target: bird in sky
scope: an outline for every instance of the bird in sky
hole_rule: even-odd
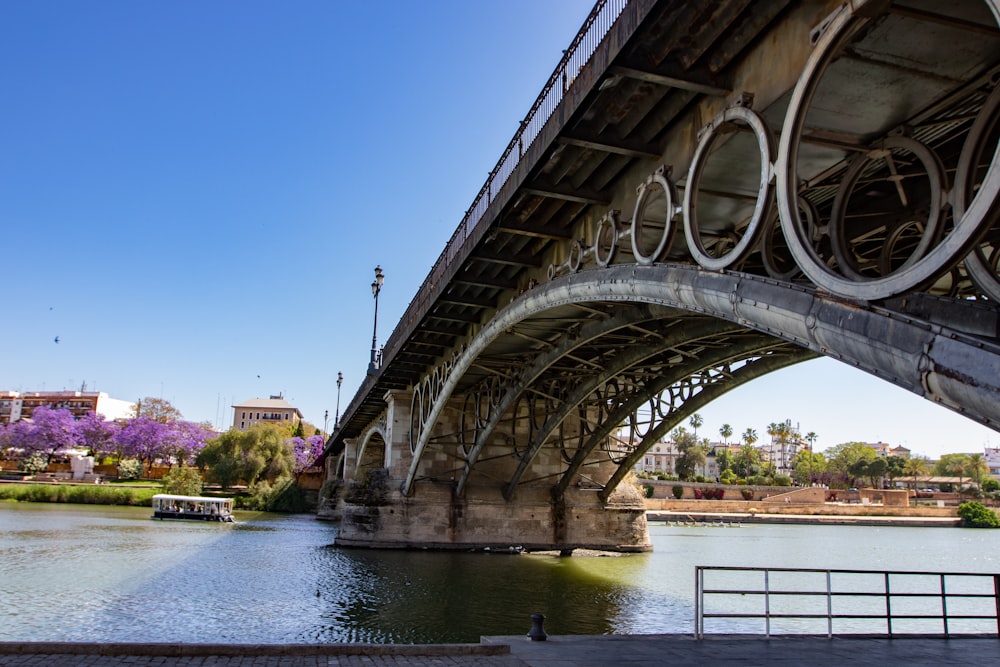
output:
[[[57,345],[60,341],[60,338],[61,337],[57,336],[54,339],[54,341]]]

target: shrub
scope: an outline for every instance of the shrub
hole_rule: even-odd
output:
[[[1000,520],[994,512],[978,502],[962,502],[958,508],[958,516],[962,519],[964,527],[981,528],[1000,528]]]
[[[55,485],[34,484],[30,485],[0,485],[0,499],[4,499],[22,502],[41,502],[87,504],[120,505],[150,506],[152,496],[157,490],[128,487],[101,485]]]
[[[682,499],[684,492],[684,487],[680,485],[676,485],[672,487],[672,493],[675,499]]]
[[[753,490],[748,488],[744,488],[740,490],[743,500],[748,501],[753,499],[754,495]]]
[[[20,460],[18,466],[19,470],[26,472],[32,475],[42,472],[48,467],[48,463],[46,457],[38,452],[36,452]]]
[[[654,491],[654,487],[650,485],[643,485],[644,492],[646,498],[652,498],[653,496]]]
[[[705,495],[705,490],[699,487],[695,487],[693,491],[695,500],[699,500],[704,499]]]
[[[773,481],[774,485],[784,487],[790,487],[792,482],[792,478],[786,475],[780,474],[775,476]]]
[[[118,465],[118,480],[129,480],[138,479],[142,474],[143,470],[143,466],[141,462],[132,458],[121,459]]]
[[[196,496],[201,494],[203,486],[203,481],[198,471],[194,468],[179,466],[170,470],[162,479],[164,493],[179,495]]]
[[[981,485],[984,492],[994,492],[1000,490],[1000,481],[993,478],[988,478],[983,480]]]
[[[283,476],[275,480],[273,485],[265,480],[260,480],[250,487],[249,494],[241,499],[241,505],[246,508],[259,511],[299,513],[307,510],[305,494],[302,488],[297,485],[291,477]]]

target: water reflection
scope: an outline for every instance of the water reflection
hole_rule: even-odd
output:
[[[204,642],[240,643],[325,642],[477,642],[481,635],[516,635],[528,632],[531,613],[545,613],[548,633],[574,634],[690,632],[693,626],[694,565],[748,565],[1000,571],[1000,531],[823,526],[754,526],[726,528],[650,526],[655,552],[614,557],[565,558],[537,555],[350,550],[331,547],[337,528],[308,516],[241,514],[237,525],[150,521],[148,509],[16,504],[0,506],[0,640]],[[719,629],[759,632],[736,622]]]

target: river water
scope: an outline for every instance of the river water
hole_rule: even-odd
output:
[[[358,550],[332,547],[337,525],[317,521],[313,516],[237,513],[238,524],[151,521],[149,508],[0,503],[0,641],[121,641],[208,643],[316,643],[339,642],[410,643],[478,642],[481,635],[520,635],[529,631],[531,613],[544,613],[549,634],[689,633],[693,630],[695,565],[1000,572],[1000,531],[947,528],[828,526],[746,524],[740,527],[650,525],[653,553],[598,557]],[[760,626],[733,623],[727,631],[762,632]]]

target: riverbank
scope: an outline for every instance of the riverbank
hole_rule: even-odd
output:
[[[646,511],[647,522],[681,525],[712,525],[724,527],[755,523],[821,525],[890,526],[929,527],[959,527],[962,520],[956,517],[903,516],[852,515],[791,513],[774,514],[765,512],[753,513],[679,511]]]
[[[808,524],[817,525],[847,525],[955,527],[962,524],[957,512],[958,504],[937,503],[933,505],[865,503],[859,502],[831,502],[822,500],[823,493],[810,501],[807,493],[815,490],[802,491],[756,500],[710,500],[647,498],[645,502],[648,521],[713,523],[726,522]]]
[[[139,486],[107,484],[76,484],[68,482],[33,483],[27,482],[0,482],[0,502],[68,503],[75,504],[140,506],[150,507],[152,502],[152,496],[160,491],[162,487],[156,486]]]

